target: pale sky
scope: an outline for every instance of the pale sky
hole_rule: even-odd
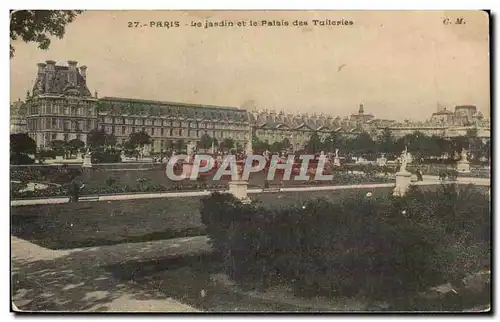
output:
[[[456,105],[476,105],[485,115],[489,115],[489,28],[487,14],[479,11],[457,12],[429,11],[425,12],[405,11],[297,11],[291,12],[235,11],[87,11],[67,27],[64,39],[53,39],[48,51],[39,50],[36,45],[13,41],[16,51],[11,61],[11,100],[24,99],[27,90],[31,91],[37,72],[36,64],[51,59],[65,66],[70,59],[88,67],[87,82],[91,92],[97,91],[100,97],[109,96],[241,107],[252,102],[260,108],[295,112],[324,113],[336,116],[345,116],[357,111],[358,105],[363,102],[366,112],[381,118],[398,119],[426,119],[436,110],[437,101],[451,109]],[[205,19],[213,21],[241,21],[286,20],[292,25],[285,27],[271,26],[214,28],[207,29],[190,27],[191,21],[204,23]],[[128,22],[173,21],[180,21],[179,28],[128,28]],[[352,26],[314,26],[312,19],[353,20]],[[444,25],[443,20],[448,17],[453,22],[460,17],[464,17],[465,25]],[[294,20],[308,21],[308,26],[292,26]]]

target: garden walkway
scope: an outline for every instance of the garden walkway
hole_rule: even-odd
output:
[[[191,191],[187,192],[176,192],[154,193],[146,193],[111,195],[81,197],[80,201],[100,201],[123,200],[143,199],[162,198],[192,197],[209,195],[211,191]],[[364,184],[340,186],[319,186],[299,187],[281,188],[280,191],[285,192],[332,190],[354,189],[373,188],[390,187],[395,185],[395,183],[378,183],[374,184]],[[11,206],[36,205],[49,204],[68,203],[70,198],[64,197],[23,200],[11,200]],[[490,178],[477,178],[459,177],[458,182],[462,184],[472,184],[489,186],[491,181]],[[423,181],[415,183],[417,185],[436,185],[441,183],[438,176],[433,176],[425,175]],[[259,189],[248,189],[248,194],[263,193],[270,192]]]
[[[67,250],[52,250],[44,248],[15,237],[11,237],[13,288],[13,309],[17,311],[60,311],[153,312],[197,312],[198,310],[170,298],[159,290],[148,288],[132,281],[125,282],[117,276],[120,272],[106,270],[106,266],[132,261],[139,262],[186,254],[192,254],[211,250],[205,235],[198,237],[175,239],[150,242]]]

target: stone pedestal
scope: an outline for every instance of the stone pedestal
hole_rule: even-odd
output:
[[[456,168],[459,173],[470,173],[470,165],[469,161],[465,160],[461,160],[457,162],[457,164]]]
[[[407,171],[402,171],[404,172],[400,172],[396,173],[396,184],[395,188],[392,195],[401,197],[405,195],[411,184],[411,173]]]
[[[193,164],[194,163],[188,162],[183,162],[182,165],[182,177],[183,179],[187,179],[190,178],[192,170]]]
[[[379,166],[386,166],[387,163],[387,159],[383,157],[379,158],[377,158],[376,163]]]
[[[251,201],[248,197],[247,191],[248,187],[248,181],[239,180],[237,181],[230,181],[229,184],[229,192],[232,194],[243,203],[249,204]]]
[[[337,157],[334,157],[333,161],[333,165],[336,166],[341,166],[340,159],[340,158],[336,156]]]
[[[91,168],[92,166],[91,155],[88,155],[88,154],[84,156],[84,158],[82,166],[84,168]]]

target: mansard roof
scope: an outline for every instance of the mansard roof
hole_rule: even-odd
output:
[[[215,109],[219,110],[220,109],[231,111],[240,112],[245,112],[245,110],[234,107],[223,106],[203,104],[184,103],[178,102],[166,101],[150,100],[133,98],[111,97],[104,97],[99,100],[105,101],[129,104],[133,104],[154,105],[161,107],[177,107],[194,108]]]
[[[36,79],[32,92],[35,94],[63,94],[73,96],[91,97],[92,95],[86,84],[86,79],[80,74],[78,70],[75,70],[76,76],[76,84],[70,84],[69,77],[70,69],[66,66],[54,66],[54,70],[49,77],[49,72],[39,74]]]
[[[247,122],[248,120],[246,111],[234,108],[209,105],[190,104],[184,103],[149,100],[130,98],[108,97],[99,98],[98,106],[101,113],[106,112],[116,115],[158,116],[204,120],[215,120],[231,122]]]

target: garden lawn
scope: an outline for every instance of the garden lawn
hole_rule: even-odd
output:
[[[54,249],[66,249],[158,240],[205,234],[199,211],[201,197],[177,198],[145,199],[112,201],[84,202],[48,205],[24,206],[11,207],[11,234],[44,247]],[[274,205],[288,205],[296,203],[300,203],[312,198],[323,197],[333,200],[371,192],[375,194],[391,192],[391,188],[380,188],[376,189],[351,189],[328,191],[296,192],[276,192],[253,194],[248,195],[255,202],[261,202]]]
[[[158,240],[181,237],[185,237],[204,234],[205,230],[202,223],[199,210],[201,197],[177,198],[145,199],[110,201],[84,202],[48,205],[22,206],[11,207],[11,235],[21,238],[50,249],[66,249]],[[286,205],[299,204],[313,198],[323,197],[333,201],[342,198],[351,198],[357,195],[365,195],[369,192],[373,193],[373,197],[382,194],[391,193],[392,188],[378,188],[374,189],[348,189],[328,191],[293,192],[276,192],[249,194],[253,202],[260,202],[270,205]],[[421,187],[423,189],[438,189],[436,185]]]

